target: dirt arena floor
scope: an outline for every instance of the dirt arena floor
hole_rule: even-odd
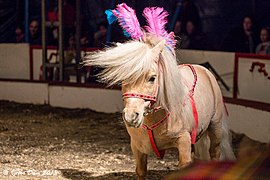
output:
[[[84,109],[71,109],[55,108],[45,105],[40,105],[20,104],[4,101],[0,101],[0,179],[95,179],[99,180],[104,179],[135,179],[135,164],[129,144],[129,137],[121,118],[121,114],[106,114]],[[149,156],[148,165],[148,179],[164,179],[168,174],[177,170],[177,162],[178,156],[176,150],[171,150],[166,152],[164,160],[157,160],[153,154]],[[236,151],[243,136],[234,137],[234,147]]]

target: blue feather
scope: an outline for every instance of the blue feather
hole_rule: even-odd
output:
[[[117,18],[112,12],[112,10],[105,10],[105,13],[107,16],[108,23],[111,24],[117,20]]]

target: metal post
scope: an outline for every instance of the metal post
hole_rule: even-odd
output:
[[[63,73],[64,57],[63,40],[63,4],[62,0],[58,0],[58,11],[59,27],[59,34],[58,32],[59,40],[58,42],[59,46],[59,80],[62,81],[63,81]]]
[[[81,82],[81,74],[78,67],[79,67],[79,64],[81,56],[81,46],[80,42],[81,32],[81,21],[80,14],[81,16],[80,9],[80,5],[81,7],[80,0],[77,0],[76,3],[76,72],[77,82]]]
[[[179,0],[177,4],[177,5],[173,18],[171,23],[170,24],[169,31],[173,31],[174,29],[175,24],[179,15],[181,9],[182,3],[183,0]]]
[[[24,3],[25,1],[25,14],[24,12],[25,16],[25,42],[28,43],[29,41],[29,0],[25,0]]]
[[[46,80],[46,68],[47,56],[46,39],[46,0],[42,0],[42,25],[41,23],[42,27],[42,65],[43,63],[42,68],[42,80]]]

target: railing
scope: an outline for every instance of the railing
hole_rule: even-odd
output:
[[[30,45],[29,52],[29,56],[30,66],[29,70],[30,76],[30,80],[34,80],[34,65],[33,67],[34,61],[33,52],[35,49],[42,50],[42,46],[40,45]],[[53,50],[57,51],[56,53],[53,53],[49,54],[49,59],[52,59],[54,55],[56,57],[58,56],[58,48],[57,46],[47,46],[47,50]],[[100,48],[81,48],[82,52],[90,52],[98,50]],[[66,50],[68,49],[64,49],[64,51]]]

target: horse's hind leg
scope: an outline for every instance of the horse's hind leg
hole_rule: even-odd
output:
[[[137,179],[140,180],[144,180],[147,174],[147,154],[145,154],[139,151],[136,147],[133,141],[131,139],[131,147],[133,154],[135,158],[136,164],[136,169]]]
[[[208,135],[210,139],[210,147],[209,151],[211,159],[214,160],[219,160],[220,158],[221,153],[221,149],[222,131],[222,125],[220,121],[214,122],[216,121],[212,121],[209,126],[208,131]]]

